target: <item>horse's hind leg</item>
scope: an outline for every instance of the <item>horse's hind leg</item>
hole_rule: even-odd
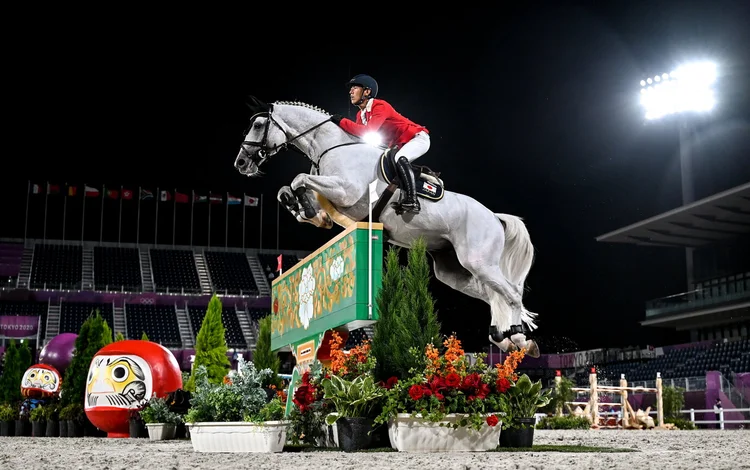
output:
[[[476,230],[472,233],[472,237],[464,238],[461,243],[453,243],[458,261],[476,280],[485,286],[492,315],[490,341],[501,346],[509,338],[505,337],[509,333],[511,342],[519,348],[526,348],[529,355],[538,356],[539,352],[536,343],[530,340],[527,341],[522,329],[522,320],[524,309],[522,302],[522,293],[505,278],[500,267],[500,257],[504,248],[504,231],[488,226],[484,231]],[[483,225],[472,225],[477,228]]]
[[[510,320],[512,313],[507,303],[495,292],[489,289],[476,277],[472,273],[462,266],[453,250],[445,250],[436,252],[430,252],[434,262],[434,271],[436,279],[456,290],[470,296],[484,301],[490,306],[492,313],[491,329],[501,332],[509,330],[511,326]],[[509,337],[497,338],[490,335],[489,340],[498,346],[503,352],[512,351],[521,347],[526,347],[529,355],[538,356],[538,349],[533,341],[513,335]]]

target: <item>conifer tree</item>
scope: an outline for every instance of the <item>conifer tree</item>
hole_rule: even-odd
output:
[[[145,331],[142,332],[141,340],[145,341],[149,341],[149,339]]]
[[[271,341],[272,317],[269,315],[260,320],[259,325],[259,332],[258,337],[253,355],[253,362],[257,370],[262,370],[267,368],[273,370],[273,375],[265,380],[264,386],[273,385],[281,388],[282,382],[278,375],[281,362],[278,354],[272,351],[271,346]]]
[[[126,339],[122,332],[117,332],[114,340],[116,342],[126,340]]]
[[[430,269],[427,258],[426,244],[423,238],[419,237],[412,245],[408,253],[408,264],[404,272],[407,310],[413,313],[405,318],[406,321],[417,321],[412,325],[405,325],[407,329],[415,333],[415,341],[423,351],[428,343],[440,347],[440,331],[441,327],[434,309],[434,300],[429,290],[430,277]]]
[[[405,309],[405,299],[403,275],[399,260],[400,248],[393,246],[387,250],[381,286],[376,298],[376,307],[378,311],[378,320],[375,326],[375,334],[371,347],[371,353],[376,360],[376,366],[374,372],[375,379],[384,381],[393,376],[405,377],[408,372],[409,356],[408,350],[411,345],[410,333],[406,332],[402,326],[401,316]]]
[[[25,370],[21,370],[20,356],[20,352],[15,340],[11,340],[3,356],[3,373],[0,377],[0,403],[14,403],[21,400],[20,385],[23,374]]]
[[[71,363],[65,371],[65,377],[61,386],[61,406],[72,404],[84,404],[86,381],[91,361],[98,351],[108,343],[105,339],[107,330],[109,330],[109,342],[111,342],[111,328],[97,310],[84,321],[76,339],[74,353]]]
[[[190,391],[195,391],[195,369],[201,365],[207,368],[209,382],[219,384],[227,374],[231,365],[227,355],[227,348],[225,336],[225,329],[222,319],[222,304],[215,293],[210,301],[200,329],[196,338],[195,357],[190,378],[184,389]]]

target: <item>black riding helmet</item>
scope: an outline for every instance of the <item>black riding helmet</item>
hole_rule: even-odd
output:
[[[378,85],[376,80],[370,76],[363,74],[359,74],[354,77],[346,84],[347,90],[356,85],[365,88],[369,88],[371,92],[370,98],[376,98],[378,91]]]

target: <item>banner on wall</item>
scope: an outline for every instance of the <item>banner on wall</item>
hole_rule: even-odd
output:
[[[36,338],[38,333],[40,317],[38,316],[0,316],[0,338],[18,338],[22,339],[31,338]]]

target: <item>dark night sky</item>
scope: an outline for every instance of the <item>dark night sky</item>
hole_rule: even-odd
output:
[[[5,58],[7,132],[2,189],[4,220],[0,236],[22,236],[26,180],[173,188],[265,195],[264,247],[276,247],[276,189],[309,168],[298,155],[286,152],[267,164],[264,179],[244,179],[232,166],[250,116],[243,99],[250,93],[264,100],[302,100],[332,112],[355,116],[343,84],[356,73],[369,73],[380,82],[380,95],[406,116],[430,129],[433,147],[419,162],[441,172],[449,189],[471,195],[496,212],[511,213],[525,218],[538,254],[528,282],[527,308],[541,313],[540,335],[568,335],[584,347],[663,344],[676,339],[663,331],[640,329],[645,300],[685,290],[682,251],[596,244],[594,237],[681,205],[676,133],[671,121],[644,126],[637,103],[639,81],[692,58],[713,58],[720,66],[720,105],[703,127],[694,163],[698,198],[750,180],[750,2],[725,0],[708,2],[618,2],[531,2],[521,5],[442,11],[434,6],[419,12],[375,4],[371,18],[357,20],[368,8],[350,5],[315,16],[313,10],[288,6],[258,11],[237,10],[216,18],[206,12],[111,14],[87,22],[27,14],[16,17],[17,35]],[[486,332],[490,307],[435,285],[434,292],[445,330]],[[288,214],[281,214],[280,248],[312,250],[337,233],[298,225]],[[223,243],[222,208],[214,218],[213,243]],[[98,214],[95,209],[88,229],[98,236]],[[250,246],[257,246],[257,228],[248,228]],[[159,230],[171,236],[171,220],[165,220]],[[465,311],[474,312],[477,321],[467,327]],[[48,208],[52,217],[60,218],[60,204]],[[188,229],[178,220],[178,243]],[[31,217],[42,217],[39,204],[32,206]],[[248,211],[248,224],[256,222],[258,214]]]

